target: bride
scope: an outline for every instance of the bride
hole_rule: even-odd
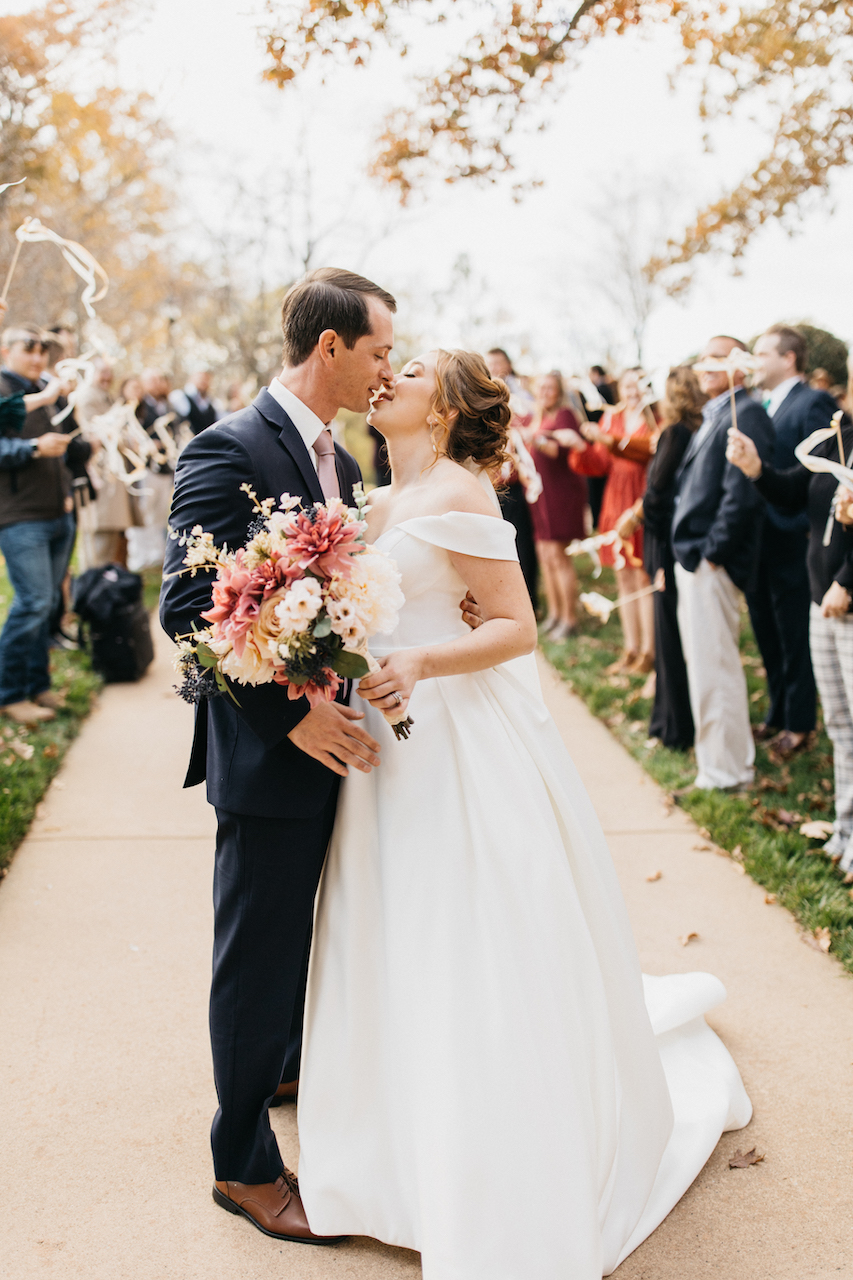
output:
[[[395,633],[370,642],[382,670],[360,682],[371,734],[383,742],[382,767],[366,775],[353,770],[345,782],[317,906],[299,1098],[300,1190],[312,1231],[327,1235],[360,1234],[421,1251],[425,1280],[594,1280],[610,1272],[660,1223],[702,1168],[724,1130],[745,1126],[752,1112],[734,1062],[702,1018],[726,993],[710,974],[642,979],[625,907],[599,822],[540,695],[533,657],[536,630],[509,523],[502,522],[489,478],[502,462],[509,418],[508,393],[476,354],[438,351],[410,362],[368,416],[387,441],[394,484],[371,495],[369,537],[398,562],[406,601]],[[400,704],[416,722],[410,740],[397,743],[380,710]],[[459,599],[470,589],[485,621],[471,632],[460,619]]]

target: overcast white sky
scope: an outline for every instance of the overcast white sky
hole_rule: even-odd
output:
[[[669,37],[613,39],[588,48],[566,91],[548,111],[550,126],[545,133],[530,132],[522,146],[521,169],[546,180],[543,188],[514,205],[508,188],[441,187],[408,213],[363,175],[370,144],[386,111],[405,98],[410,70],[385,54],[365,72],[344,72],[284,93],[260,81],[264,53],[256,30],[261,0],[140,0],[137,23],[117,43],[119,82],[149,91],[177,134],[177,166],[188,214],[227,228],[237,217],[227,175],[237,175],[301,239],[301,196],[285,215],[281,192],[310,158],[314,225],[331,229],[316,261],[362,269],[401,297],[400,330],[425,344],[509,345],[527,368],[577,367],[626,335],[617,314],[590,281],[609,277],[606,235],[595,216],[610,191],[646,189],[637,207],[638,240],[644,223],[672,209],[671,230],[678,230],[678,216],[719,190],[727,172],[739,176],[758,146],[758,132],[748,125],[719,127],[715,155],[703,155],[694,84],[684,83],[673,95],[666,79],[674,59]],[[853,254],[850,237],[853,176],[840,180],[833,200],[810,213],[793,239],[773,226],[759,236],[734,278],[730,260],[706,260],[686,304],[664,303],[652,318],[647,335],[647,366],[660,368],[696,350],[713,331],[753,335],[773,321],[806,319],[853,338]],[[288,275],[286,252],[270,248],[269,278]],[[468,278],[451,291],[454,264],[464,255],[471,267]],[[433,35],[414,32],[416,52],[430,47]],[[27,8],[22,1],[0,0],[0,10]]]

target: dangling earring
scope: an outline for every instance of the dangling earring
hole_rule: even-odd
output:
[[[431,432],[438,425],[436,419],[432,417],[427,417],[427,425]],[[438,450],[434,440],[431,439],[432,448],[434,453],[438,455]]]

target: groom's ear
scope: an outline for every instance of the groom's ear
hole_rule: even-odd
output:
[[[318,339],[317,347],[320,357],[325,364],[335,360],[336,348],[340,340],[339,335],[332,329],[322,331]]]

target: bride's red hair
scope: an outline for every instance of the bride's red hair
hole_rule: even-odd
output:
[[[463,464],[470,459],[490,472],[498,470],[506,459],[508,429],[512,414],[509,405],[510,391],[502,380],[492,378],[482,356],[477,353],[460,350],[439,350],[436,355],[435,374],[436,389],[431,411],[438,423],[433,434],[437,449],[459,464]]]

